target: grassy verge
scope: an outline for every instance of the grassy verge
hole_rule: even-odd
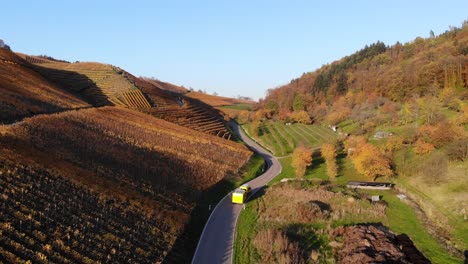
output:
[[[254,237],[257,232],[257,224],[258,200],[254,200],[246,204],[245,210],[242,211],[240,216],[238,220],[236,231],[236,237],[234,243],[234,252],[233,263],[258,263],[258,254],[253,246],[252,247]]]
[[[385,223],[392,231],[398,234],[405,233],[410,237],[418,249],[428,258],[434,263],[462,263],[462,260],[451,256],[426,230],[411,206],[403,202],[398,198],[396,196],[394,192],[386,191],[365,191],[370,194],[383,196],[382,199],[388,203],[386,210],[387,223]]]

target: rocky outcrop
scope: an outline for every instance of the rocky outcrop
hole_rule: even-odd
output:
[[[431,262],[418,251],[408,236],[404,235],[397,236],[385,227],[380,225],[359,225],[355,226],[340,227],[334,230],[334,235],[341,243],[335,243],[330,246],[334,247],[340,263],[344,264],[367,263],[429,263]]]

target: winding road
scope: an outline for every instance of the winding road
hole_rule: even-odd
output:
[[[244,205],[234,204],[231,203],[231,192],[217,204],[210,216],[204,228],[192,260],[192,264],[226,263],[231,264],[233,255],[233,248],[237,219]],[[281,172],[281,166],[277,159],[243,133],[237,123],[231,122],[229,124],[234,132],[254,151],[261,155],[265,160],[267,164],[267,169],[263,174],[247,183],[252,187],[252,193],[250,197]]]

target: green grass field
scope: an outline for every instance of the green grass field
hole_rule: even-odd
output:
[[[410,237],[417,247],[428,258],[434,263],[462,263],[461,259],[451,256],[425,228],[412,208],[404,202],[400,200],[396,197],[397,191],[362,191],[375,195],[381,195],[383,199],[388,205],[385,212],[386,218],[382,223],[387,226],[394,232],[398,234],[405,233]],[[259,258],[258,253],[252,244],[253,239],[260,227],[257,224],[258,214],[257,216],[258,208],[262,198],[261,197],[248,203],[245,210],[241,213],[237,227],[236,238],[234,248],[234,263],[242,263],[259,262]],[[336,183],[342,186],[346,184],[348,180],[364,180],[365,177],[357,173],[349,159],[342,155],[338,157],[339,171]],[[320,156],[314,155],[313,164],[308,168],[304,178],[311,180],[327,180],[325,164],[323,160]],[[270,182],[268,186],[274,185],[284,178],[294,178],[295,176],[293,167],[291,165],[291,157],[280,158],[280,162],[283,168],[282,173]]]
[[[298,124],[286,125],[281,122],[267,121],[260,126],[259,136],[254,138],[276,156],[285,156],[291,153],[297,146],[304,146],[310,148],[317,148],[325,142],[328,142],[336,140],[336,134],[331,129],[318,125],[310,125]],[[244,127],[252,136],[251,126],[250,124],[245,124]]]

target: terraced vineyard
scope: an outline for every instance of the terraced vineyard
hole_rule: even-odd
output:
[[[146,94],[154,107],[141,110],[144,112],[173,123],[199,131],[227,139],[231,139],[231,134],[226,127],[224,117],[221,111],[215,109],[198,100],[179,94],[164,90],[156,86],[154,82],[150,82],[132,75],[118,68],[117,71],[122,72],[122,76]]]
[[[90,62],[80,63],[47,62],[40,58],[37,58],[41,60],[35,68],[41,75],[65,88],[73,91],[82,93],[87,98],[91,99],[93,104],[98,105],[117,105],[140,109],[145,108],[150,108],[151,105],[139,89],[130,83],[122,76],[110,65]],[[27,56],[27,58],[36,58]],[[38,61],[29,59],[32,61]]]
[[[296,124],[286,125],[280,122],[266,121],[261,124],[258,135],[255,139],[258,141],[268,149],[276,156],[284,156],[290,154],[298,146],[302,145],[311,148],[317,148],[323,143],[336,139],[336,134],[329,128],[318,125],[312,125]],[[251,128],[251,124],[245,124],[244,128],[248,131],[250,135],[253,135]]]

